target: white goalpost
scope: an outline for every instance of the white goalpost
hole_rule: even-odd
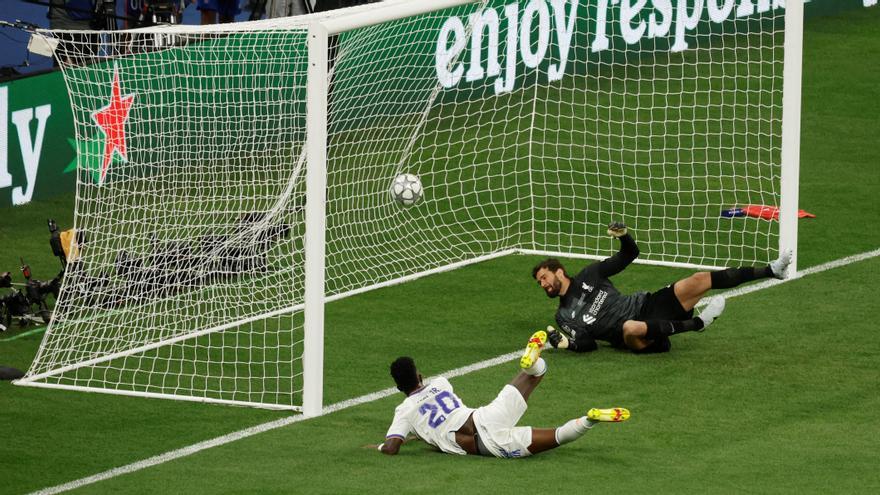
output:
[[[623,220],[632,228],[646,264],[708,268],[766,263],[782,249],[796,249],[802,4],[788,0],[684,0],[657,2],[562,0],[391,0],[329,13],[218,26],[165,26],[126,32],[41,32],[61,63],[76,122],[78,178],[75,220],[77,257],[70,260],[52,323],[21,385],[290,410],[320,416],[323,405],[324,306],[331,301],[509,254],[597,259],[618,249],[603,233],[609,220]],[[389,187],[401,172],[420,177],[424,198],[408,208],[393,200]],[[779,221],[740,215],[750,206],[779,207]]]

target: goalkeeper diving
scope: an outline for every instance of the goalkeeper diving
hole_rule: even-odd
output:
[[[779,279],[785,278],[792,255],[790,251],[783,251],[777,259],[766,266],[732,268],[711,272],[698,272],[654,292],[639,292],[629,295],[621,294],[609,279],[623,270],[639,256],[639,249],[623,222],[612,222],[608,228],[608,234],[620,240],[620,250],[613,256],[587,266],[574,276],[570,276],[558,260],[551,258],[544,260],[533,268],[532,275],[548,297],[560,299],[555,318],[559,328],[548,327],[548,341],[555,347],[578,352],[588,352],[598,349],[597,341],[606,341],[614,348],[628,349],[635,353],[656,353],[667,352],[671,349],[670,337],[685,332],[705,330],[724,310],[725,300],[720,296],[711,298],[698,317],[694,317],[694,308],[710,289],[728,289],[753,280],[772,277]]]

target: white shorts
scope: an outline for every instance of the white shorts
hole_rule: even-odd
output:
[[[532,427],[515,427],[527,409],[527,403],[518,390],[511,385],[506,385],[491,403],[475,410],[473,414],[474,422],[480,439],[488,450],[496,457],[510,458],[523,457],[531,455],[527,448],[532,442]]]

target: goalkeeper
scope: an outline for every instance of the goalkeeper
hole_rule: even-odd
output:
[[[690,331],[703,331],[724,310],[725,300],[721,297],[713,298],[697,318],[693,318],[693,309],[709,290],[731,288],[756,279],[773,277],[782,279],[791,260],[791,252],[783,252],[778,259],[763,267],[730,268],[713,272],[699,272],[652,293],[643,292],[627,295],[619,293],[609,278],[625,269],[639,254],[638,247],[622,222],[609,224],[608,233],[620,241],[620,250],[614,255],[604,260],[590,264],[574,277],[569,277],[560,261],[551,258],[543,261],[533,268],[532,276],[550,298],[560,297],[559,307],[555,315],[559,330],[549,328],[548,340],[554,347],[567,349],[577,352],[588,352],[597,349],[597,340],[608,342],[615,348],[628,349],[635,353],[653,353],[668,352],[671,347],[669,336]]]

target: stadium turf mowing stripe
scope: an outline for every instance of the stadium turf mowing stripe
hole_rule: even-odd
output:
[[[45,326],[41,327],[38,327],[11,337],[0,339],[0,342],[12,341],[28,336],[33,335],[44,332],[48,328]]]
[[[220,446],[261,433],[309,419],[301,415],[296,415],[268,422],[178,449],[70,482],[33,492],[33,494],[55,494],[78,488],[181,458],[215,447]],[[748,294],[829,270],[841,267],[880,256],[880,248],[835,260],[802,270],[793,277],[783,280],[770,280],[724,292],[726,299]],[[398,393],[395,387],[386,389],[336,403],[324,408],[322,415],[325,415],[382,399]],[[521,351],[515,351],[440,374],[448,378],[453,378],[518,359]]]

